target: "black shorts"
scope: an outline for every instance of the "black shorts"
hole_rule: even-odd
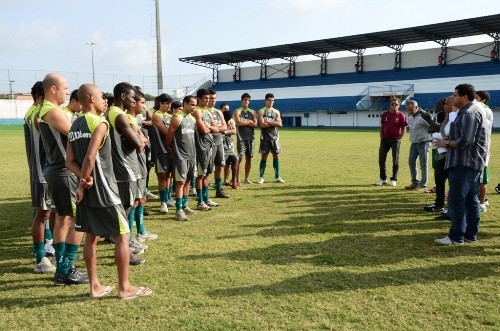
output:
[[[46,181],[47,181],[52,201],[52,203],[56,208],[56,212],[61,216],[75,216],[76,206],[76,190],[78,183],[77,177],[73,175],[69,176],[58,176],[46,175]]]
[[[226,155],[225,165],[235,164],[239,161],[238,160],[237,156],[233,153],[233,154]]]
[[[78,204],[76,208],[76,215],[75,230],[81,232],[89,233],[97,236],[101,236],[105,237],[113,235],[122,235],[130,232],[125,211],[122,205],[118,205],[107,207],[93,207],[81,204]]]
[[[215,166],[222,167],[225,165],[225,160],[224,147],[221,143],[221,145],[215,145],[212,147],[212,151],[213,163]]]
[[[119,197],[122,202],[123,207],[127,208],[133,204],[136,197],[137,189],[137,181],[132,181],[134,182],[118,182]]]
[[[237,147],[238,157],[240,158],[244,156],[253,157],[255,146],[254,140],[239,140],[238,138],[237,143]]]
[[[45,210],[51,210],[51,198],[47,183],[30,182],[31,192],[32,206],[38,208]]]
[[[281,150],[279,140],[274,141],[270,141],[261,139],[260,141],[260,145],[259,152],[262,154],[269,154],[270,152],[274,154],[279,154]]]

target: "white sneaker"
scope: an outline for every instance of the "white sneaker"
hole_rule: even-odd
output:
[[[147,191],[145,196],[147,197],[145,198],[152,199],[157,199],[158,197],[158,196],[154,194],[149,191]]]
[[[387,180],[379,179],[375,184],[376,186],[380,186],[385,185],[387,184]]]
[[[168,207],[175,207],[175,204],[176,202],[174,198],[169,198],[171,199],[168,199],[166,203]]]
[[[435,240],[435,243],[442,245],[450,246],[453,245],[462,245],[465,243],[461,242],[455,242],[451,240],[447,235],[446,237],[438,239]]]
[[[147,231],[146,230],[144,234],[138,234],[136,235],[136,239],[140,242],[142,242],[146,240],[154,240],[158,239],[158,235],[157,234],[151,233]]]
[[[480,212],[487,212],[487,208],[486,204],[480,204]]]
[[[55,250],[53,246],[53,240],[45,240],[45,244],[44,247],[46,256],[54,256],[55,252]]]
[[[193,215],[197,213],[196,211],[186,206],[187,207],[183,209],[184,213],[187,215]]]
[[[179,221],[186,221],[188,220],[183,210],[178,210],[180,211],[177,211],[175,215],[175,219]]]
[[[279,177],[275,179],[275,183],[285,183],[285,181],[280,177]]]
[[[39,263],[35,264],[34,270],[36,273],[53,274],[55,273],[56,269],[56,267],[52,265],[52,264],[48,258],[47,257],[43,257],[41,261]]]
[[[166,203],[164,202],[162,202],[160,208],[160,212],[163,213],[168,213],[168,207]]]
[[[198,202],[197,208],[198,210],[207,211],[211,210],[211,209],[208,205],[203,202],[199,203]]]
[[[141,242],[135,238],[131,241],[130,240],[129,246],[132,247],[137,248],[141,248],[145,250],[148,249],[148,245],[145,244]]]
[[[398,183],[394,180],[390,180],[389,185],[395,187],[397,184]]]
[[[206,201],[205,200],[205,204],[210,207],[216,207],[220,206],[219,204],[215,202],[210,199]]]
[[[259,184],[263,184],[264,182],[264,178],[262,177],[260,177],[257,183]]]

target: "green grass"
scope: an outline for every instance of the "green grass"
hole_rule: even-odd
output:
[[[32,213],[22,131],[2,130],[0,134],[0,288],[0,329],[23,330],[49,328],[56,330],[86,329],[175,330],[478,330],[500,330],[499,272],[500,268],[500,197],[493,189],[500,180],[500,134],[494,134],[491,159],[490,210],[483,214],[478,243],[456,247],[439,247],[432,241],[447,234],[449,223],[436,220],[421,208],[434,200],[431,194],[405,191],[403,187],[410,182],[407,160],[409,142],[406,137],[401,150],[401,166],[398,187],[376,187],[372,184],[378,179],[378,135],[377,131],[327,130],[282,130],[282,176],[287,184],[246,185],[241,189],[229,191],[231,198],[220,202],[222,206],[207,213],[200,213],[184,223],[173,222],[173,214],[158,215],[158,200],[147,202],[152,215],[145,219],[148,230],[159,234],[159,240],[149,242],[145,265],[131,268],[131,278],[134,284],[150,286],[154,291],[152,296],[128,302],[121,301],[112,296],[97,300],[87,299],[88,286],[55,288],[49,276],[34,274],[30,230]],[[103,284],[117,283],[111,245],[99,243],[98,271]],[[252,179],[257,181],[259,160],[257,156],[253,162]],[[272,179],[272,164],[268,164],[266,179]]]

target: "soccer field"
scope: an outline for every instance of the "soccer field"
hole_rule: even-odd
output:
[[[32,273],[34,264],[30,231],[33,211],[30,204],[28,175],[22,130],[0,130],[0,287],[0,330],[87,330],[91,329],[168,330],[476,330],[500,330],[500,195],[493,189],[500,181],[500,134],[493,133],[488,212],[483,213],[478,242],[454,247],[438,247],[433,240],[447,234],[450,223],[433,219],[436,214],[425,212],[422,207],[433,202],[433,194],[404,190],[411,181],[407,161],[409,145],[408,136],[404,136],[400,156],[400,175],[397,187],[377,187],[373,185],[378,178],[378,155],[379,135],[377,131],[333,130],[284,130],[280,132],[283,150],[281,175],[287,184],[273,184],[272,161],[267,162],[266,183],[246,185],[237,190],[229,190],[230,199],[217,199],[221,206],[209,212],[198,213],[187,222],[174,222],[173,214],[159,215],[159,200],[150,200],[147,205],[152,214],[145,219],[147,229],[159,235],[159,240],[149,242],[144,265],[130,268],[131,279],[134,284],[150,286],[154,292],[151,296],[129,301],[116,300],[116,291],[106,298],[88,299],[88,286],[56,287],[52,285],[52,276]],[[103,284],[117,284],[112,245],[101,242],[98,246],[98,272]],[[260,156],[255,155],[251,178],[257,182]],[[156,194],[156,179],[152,178],[151,188]],[[77,261],[77,267],[84,268],[84,261]],[[431,187],[434,179],[429,163]]]

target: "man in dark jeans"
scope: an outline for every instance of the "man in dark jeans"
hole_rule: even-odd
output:
[[[459,84],[453,93],[453,105],[459,109],[455,120],[450,126],[450,133],[448,139],[440,139],[434,143],[436,147],[448,147],[448,153],[446,159],[445,168],[448,172],[448,177],[450,189],[448,196],[448,211],[451,221],[451,227],[447,236],[434,240],[439,245],[461,245],[465,242],[476,242],[480,221],[479,192],[479,179],[486,160],[487,153],[486,122],[484,110],[475,100],[475,91],[473,86],[469,84]]]
[[[401,140],[405,133],[405,129],[408,125],[407,117],[401,112],[399,110],[401,103],[400,99],[396,98],[392,98],[390,102],[390,110],[383,113],[381,117],[380,134],[381,141],[379,151],[379,157],[380,179],[374,184],[378,186],[385,185],[396,186],[399,166],[399,152]],[[392,176],[389,183],[387,182],[386,167],[386,161],[388,150],[392,150],[393,165],[392,170]]]

